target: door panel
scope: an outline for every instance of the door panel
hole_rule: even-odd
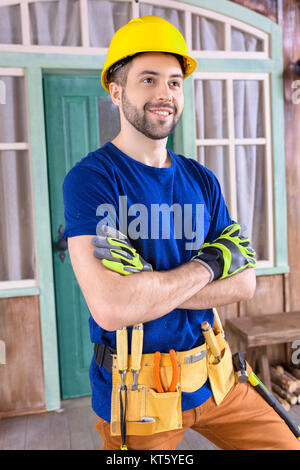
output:
[[[100,145],[99,133],[98,100],[107,96],[106,92],[102,89],[99,77],[91,76],[48,75],[43,78],[44,90],[48,165],[48,173],[50,193],[51,223],[53,246],[53,258],[59,355],[61,392],[62,399],[90,394],[89,367],[93,352],[92,345],[89,338],[88,309],[72,269],[68,251],[65,252],[65,260],[61,261],[56,245],[59,236],[58,231],[60,224],[64,225],[64,209],[62,191],[63,180],[68,171],[82,158],[90,151],[97,149]]]

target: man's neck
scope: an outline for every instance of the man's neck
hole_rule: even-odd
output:
[[[111,141],[118,149],[130,157],[146,165],[159,168],[167,168],[171,166],[172,162],[171,158],[166,148],[145,149],[145,148],[141,151],[139,151],[136,145],[132,145],[129,139],[125,141],[118,136]]]

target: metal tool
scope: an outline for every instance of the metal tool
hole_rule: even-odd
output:
[[[153,376],[156,389],[157,393],[164,393],[165,391],[162,386],[159,373],[161,353],[157,350],[154,355],[154,361]],[[178,367],[176,355],[175,351],[172,348],[169,352],[170,357],[171,361],[173,374],[172,376],[172,380],[168,390],[170,392],[175,392],[176,390],[177,385],[178,381]]]
[[[206,343],[209,347],[214,357],[216,357],[219,362],[220,362],[221,358],[221,352],[218,345],[216,338],[216,337],[210,324],[206,321],[202,322],[201,327]]]
[[[126,441],[126,421],[127,399],[127,388],[125,384],[125,377],[127,372],[128,366],[128,340],[127,329],[128,328],[124,327],[117,330],[116,336],[117,352],[117,359],[118,369],[121,376],[120,401],[120,419],[121,435],[122,441],[121,450],[127,450]],[[124,394],[124,403],[123,400],[123,392]]]
[[[143,325],[144,324],[140,323],[133,326],[132,334],[131,349],[131,370],[133,377],[133,383],[131,389],[136,390],[138,389],[137,382],[138,375],[140,370],[142,353],[143,345]]]
[[[244,358],[245,352],[238,352],[232,355],[233,365],[239,382],[244,382],[246,376],[247,379],[256,390],[278,414],[282,418],[299,441],[300,439],[300,428],[278,401],[255,374],[252,370],[248,364],[249,371],[251,370],[249,375],[247,369],[247,364]]]
[[[235,374],[237,382],[243,383],[248,381],[249,377],[247,371],[246,362],[243,356],[246,352],[239,352],[232,355],[233,364],[235,372]]]

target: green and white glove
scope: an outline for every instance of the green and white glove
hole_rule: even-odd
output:
[[[238,224],[232,224],[225,228],[217,239],[210,243],[204,243],[200,248],[199,253],[190,260],[193,261],[197,261],[204,265],[209,270],[211,274],[210,282],[217,279],[223,279],[235,275],[249,267],[255,268],[257,264],[255,257],[256,253],[250,245],[250,239],[239,235],[243,228]]]
[[[101,225],[101,230],[104,236],[98,235],[91,240],[93,246],[98,247],[94,251],[94,257],[101,259],[103,265],[107,268],[123,275],[127,275],[143,271],[153,271],[152,266],[143,259],[133,247],[126,236],[117,230],[110,226]]]

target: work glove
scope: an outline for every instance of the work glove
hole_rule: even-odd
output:
[[[197,261],[204,265],[209,270],[211,274],[210,282],[217,279],[223,279],[234,275],[249,267],[255,268],[257,264],[255,257],[256,253],[250,245],[250,239],[240,235],[242,228],[240,224],[232,224],[225,228],[217,239],[210,243],[204,243],[196,255],[190,261]]]
[[[101,259],[102,264],[107,268],[123,275],[127,275],[143,271],[153,271],[152,266],[143,259],[133,247],[126,236],[112,227],[101,225],[101,231],[104,235],[96,235],[91,241],[92,245],[97,247],[94,251],[94,257]]]

